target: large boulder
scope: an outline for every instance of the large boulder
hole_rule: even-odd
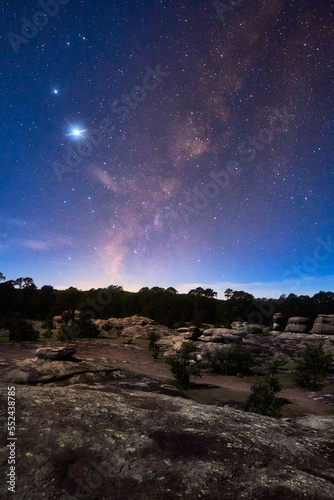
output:
[[[197,341],[202,334],[203,333],[198,327],[194,326],[189,326],[191,327],[182,327],[177,329],[176,331],[180,334],[184,334],[186,340],[190,340]]]
[[[213,500],[249,499],[322,500],[333,499],[334,457],[333,451],[334,423],[331,417],[306,417],[288,420],[272,418],[216,405],[200,404],[180,396],[163,382],[137,379],[93,385],[81,382],[75,386],[45,385],[40,386],[24,384],[19,387],[20,421],[20,446],[16,447],[20,473],[14,500],[42,499],[73,500],[77,499],[132,500],[208,499]],[[0,463],[7,463],[9,450],[4,445],[0,449]],[[0,481],[0,498],[9,498],[6,481]],[[7,382],[0,387],[2,395],[7,389]]]
[[[244,335],[235,330],[224,328],[212,328],[203,331],[203,336],[199,338],[200,341],[226,344],[231,343],[241,343]]]
[[[56,348],[55,347],[51,347],[49,348],[41,348],[37,349],[36,354],[37,357],[41,359],[45,359],[61,361],[70,360],[75,353],[75,349],[73,348],[60,347]]]
[[[284,330],[287,325],[287,318],[281,313],[275,313],[273,316],[273,330],[276,331],[284,331]]]
[[[289,319],[285,330],[290,332],[301,333],[307,333],[310,331],[311,327],[311,321],[309,318],[301,317],[291,317]]]
[[[233,322],[232,322],[231,326],[233,330],[242,330],[246,331],[247,327],[249,326],[248,322],[235,321]]]
[[[312,331],[312,333],[329,335],[333,335],[334,333],[334,314],[330,315],[320,314],[316,319],[313,326]]]

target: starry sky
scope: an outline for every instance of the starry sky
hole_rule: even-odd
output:
[[[282,293],[311,294],[334,290],[333,170],[334,102],[334,7],[328,0],[266,0],[262,1],[148,0],[57,0],[26,1],[12,0],[1,4],[1,121],[0,271],[9,279],[31,276],[38,287],[48,284],[60,289],[75,286],[84,290],[116,284],[133,291],[145,286],[173,286],[182,293],[196,286],[212,287],[222,299],[224,289],[244,290],[258,297],[279,297]]]

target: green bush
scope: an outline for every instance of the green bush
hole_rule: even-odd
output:
[[[107,332],[111,331],[113,327],[111,323],[108,322],[106,323],[102,326],[102,330],[106,331]]]
[[[14,319],[9,322],[9,341],[33,341],[38,340],[39,334],[33,327],[32,325],[23,320],[18,319]]]
[[[281,367],[285,364],[285,360],[280,359],[278,358],[274,358],[269,364],[268,368],[270,375],[276,375]]]
[[[40,326],[44,329],[52,329],[53,327],[53,319],[51,318],[49,318]]]
[[[125,339],[123,342],[123,344],[128,345],[133,345],[133,339],[131,338],[127,338],[129,339]]]
[[[282,389],[277,378],[277,377],[270,376],[265,378],[263,382],[260,382],[252,386],[251,393],[248,397],[245,406],[245,410],[251,412],[273,417],[277,417],[281,416],[281,408],[287,403],[284,399],[276,398],[275,394]]]
[[[155,346],[154,351],[153,349],[152,355],[154,359],[158,359],[160,353],[160,349],[159,346]]]
[[[259,326],[253,326],[251,327],[247,327],[247,333],[250,334],[258,334],[262,335],[263,331],[263,329]]]
[[[48,327],[44,333],[43,332],[43,337],[46,338],[52,338],[53,334],[52,330],[50,330],[52,329]]]
[[[333,357],[330,353],[326,354],[322,349],[322,347],[313,347],[309,346],[301,353],[296,357],[294,359],[296,366],[296,370],[294,374],[295,383],[302,387],[318,387],[321,383],[323,378],[328,371],[333,361]]]
[[[166,363],[170,365],[171,369],[171,372],[175,377],[178,382],[183,388],[189,388],[190,375],[200,375],[200,370],[196,365],[194,361],[194,354],[197,350],[195,342],[189,341],[187,342],[183,342],[179,351],[174,355],[169,356],[166,360]]]
[[[255,349],[236,344],[235,344],[226,349],[224,348],[219,348],[209,357],[209,371],[216,374],[237,375],[238,373],[245,374],[249,373],[251,367],[255,365],[256,363],[255,355],[257,351]]]
[[[156,343],[161,337],[159,334],[153,331],[152,330],[149,334],[148,338],[149,342],[149,350],[155,351],[160,349],[157,349]]]

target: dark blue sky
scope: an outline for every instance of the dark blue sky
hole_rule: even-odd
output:
[[[329,1],[293,1],[235,2],[189,1],[104,1],[53,0],[42,2],[5,2],[1,10],[1,141],[0,270],[9,279],[31,276],[39,287],[48,283],[58,288],[72,285],[84,289],[118,283],[130,291],[146,286],[173,286],[182,292],[203,284],[220,292],[229,287],[268,297],[292,292],[299,295],[333,290],[334,264],[333,196],[334,7]]]

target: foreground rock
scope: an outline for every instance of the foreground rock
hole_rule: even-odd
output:
[[[5,381],[9,384],[34,384],[57,384],[66,385],[76,383],[94,384],[95,383],[128,378],[132,376],[131,373],[123,369],[111,367],[109,362],[95,362],[88,360],[77,360],[77,362],[60,360],[38,359],[28,359],[11,363],[1,367],[0,372],[1,380]]]
[[[294,500],[299,498],[325,500],[333,499],[334,463],[334,423],[332,418],[307,417],[288,421],[274,419],[227,408],[202,405],[175,395],[164,394],[163,388],[135,379],[131,382],[121,380],[102,385],[90,386],[82,383],[65,387],[47,386],[34,387],[27,385],[20,386],[18,393],[19,409],[17,432],[19,443],[16,450],[19,469],[15,494],[15,500],[37,499],[70,500],[78,499],[95,500],[172,500],[179,499],[236,500],[246,498],[256,500]],[[1,417],[3,424],[7,419],[5,394],[7,386],[1,385]],[[0,449],[0,458],[7,473],[8,448],[4,446]],[[0,487],[0,497],[7,498],[7,485],[2,481]]]
[[[334,335],[334,314],[332,315],[326,315],[322,314],[317,317],[315,321],[312,329],[312,333],[328,335]]]
[[[48,359],[52,360],[63,361],[70,360],[73,356],[75,353],[75,349],[73,348],[55,347],[51,347],[49,348],[41,348],[37,349],[36,354],[37,357],[41,359]]]

